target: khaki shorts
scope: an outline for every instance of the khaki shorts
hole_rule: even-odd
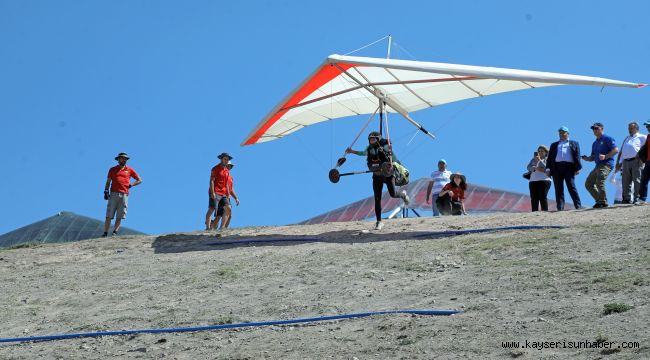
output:
[[[128,204],[128,195],[124,193],[116,192],[111,192],[108,202],[106,214],[106,218],[113,219],[116,213],[118,218],[122,219],[126,219],[127,210]]]

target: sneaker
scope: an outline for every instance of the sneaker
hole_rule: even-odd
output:
[[[635,205],[647,205],[647,202],[644,200],[637,200],[639,201],[635,202]]]
[[[404,190],[402,190],[402,195],[403,201],[405,206],[408,206],[410,202],[410,199],[406,191]]]
[[[112,234],[112,236],[118,236],[118,233],[115,231],[113,231]]]
[[[376,222],[375,230],[382,230],[382,229],[384,225],[384,223],[380,221]]]
[[[107,237],[108,235],[108,233],[106,232],[104,232],[101,237]]]

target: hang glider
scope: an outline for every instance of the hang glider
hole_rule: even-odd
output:
[[[262,120],[243,142],[242,146],[274,140],[288,135],[304,127],[328,120],[357,115],[372,114],[377,111],[379,101],[385,103],[385,111],[400,114],[427,134],[432,135],[410,117],[411,112],[448,103],[512,91],[560,85],[588,85],[602,87],[606,86],[639,88],[646,85],[595,77],[512,69],[377,58],[331,55],[325,62],[282,101]]]

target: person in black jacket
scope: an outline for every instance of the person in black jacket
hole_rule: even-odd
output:
[[[649,148],[650,130],[650,119],[643,124],[649,132],[649,135],[646,139],[646,143],[642,146],[637,155],[639,161],[645,164],[642,174],[640,186],[639,197],[638,205],[643,205],[647,204],[648,183],[650,182],[650,152]]]
[[[564,210],[564,183],[566,183],[568,191],[573,201],[575,209],[582,209],[581,201],[575,185],[575,176],[578,175],[582,167],[581,162],[580,148],[578,142],[569,139],[569,129],[563,126],[558,129],[560,140],[551,144],[547,160],[546,167],[547,174],[552,177],[554,184],[557,210],[560,211]]]
[[[381,204],[383,185],[386,184],[389,195],[393,198],[401,198],[405,206],[409,204],[410,200],[405,190],[402,190],[399,194],[395,190],[395,177],[392,175],[388,177],[382,176],[381,169],[382,164],[391,160],[397,161],[389,143],[383,139],[380,133],[376,131],[371,131],[368,136],[369,144],[364,151],[357,151],[350,148],[346,148],[346,153],[350,153],[361,156],[367,156],[367,163],[369,170],[373,170],[373,187],[376,222],[375,230],[381,230],[383,227],[383,223],[381,220],[382,209]]]

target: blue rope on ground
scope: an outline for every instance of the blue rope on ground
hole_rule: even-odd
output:
[[[326,241],[319,238],[277,238],[275,239],[248,240],[216,242],[209,243],[206,245],[229,245],[246,244],[258,243],[281,242],[313,242]]]
[[[530,225],[526,226],[512,226],[504,227],[488,228],[465,230],[457,230],[447,231],[433,232],[413,235],[416,237],[432,237],[437,236],[458,235],[487,232],[505,231],[512,230],[518,230],[541,229],[557,229],[566,228],[566,226],[550,225]]]
[[[56,335],[9,338],[0,338],[0,343],[22,342],[43,341],[50,341],[76,338],[110,336],[126,335],[146,333],[166,333],[189,332],[251,327],[259,327],[275,325],[280,325],[316,322],[365,317],[376,315],[399,314],[434,315],[453,315],[461,312],[458,310],[393,310],[391,311],[384,311],[356,313],[318,317],[304,318],[258,322],[213,325],[196,327],[176,328],[148,329],[98,332],[79,333]]]

